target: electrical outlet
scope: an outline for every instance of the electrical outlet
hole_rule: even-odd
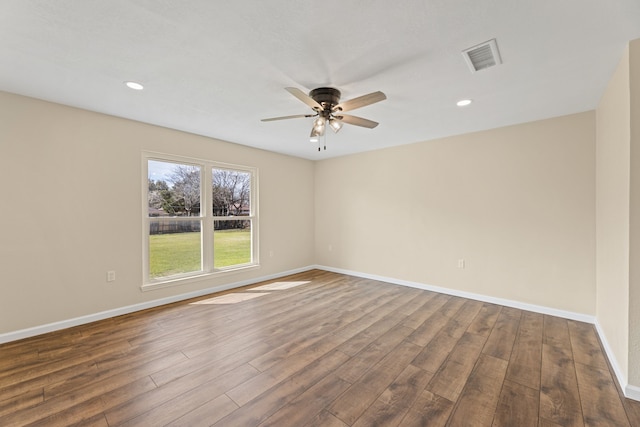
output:
[[[269,257],[273,257],[274,256],[274,252],[275,251],[271,250],[269,252]]]
[[[112,282],[116,280],[116,272],[114,271],[108,271],[107,274],[107,282]]]
[[[465,260],[463,259],[458,259],[458,268],[460,269],[464,269],[465,267]]]

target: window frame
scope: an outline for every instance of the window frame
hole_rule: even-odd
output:
[[[143,259],[143,266],[142,291],[187,283],[196,280],[242,271],[259,267],[258,234],[258,168],[227,163],[207,159],[195,158],[156,152],[143,152],[142,159],[142,177]],[[228,220],[228,217],[213,216],[212,187],[213,169],[221,169],[233,171],[245,172],[250,174],[250,211],[248,216],[242,216],[242,220],[249,220],[251,227],[251,262],[219,268],[214,268],[214,220]],[[148,211],[149,186],[148,181],[148,164],[150,160],[196,166],[200,166],[200,216],[150,217]],[[201,226],[201,270],[156,278],[150,277],[150,269],[149,232],[151,223],[161,221],[200,221]]]

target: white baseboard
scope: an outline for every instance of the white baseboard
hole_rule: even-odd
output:
[[[391,283],[435,292],[494,304],[501,305],[528,311],[555,316],[578,321],[595,324],[595,316],[555,309],[543,306],[529,304],[517,301],[494,297],[430,285],[399,279],[336,268],[326,266],[316,265],[315,268],[328,271],[359,277]]]
[[[18,340],[76,326],[151,308],[218,292],[253,284],[311,270],[316,266],[308,266],[292,270],[231,283],[173,296],[132,305],[109,310],[65,320],[20,330],[7,333],[0,334],[0,344]]]
[[[633,386],[631,385],[627,385],[624,389],[624,393],[627,398],[632,399],[636,401],[640,401],[640,387]]]

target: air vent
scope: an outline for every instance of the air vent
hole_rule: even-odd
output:
[[[496,41],[497,40],[493,39],[488,41],[467,49],[462,52],[464,58],[471,71],[475,72],[501,64],[501,60]]]

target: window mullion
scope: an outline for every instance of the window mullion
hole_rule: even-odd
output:
[[[203,271],[210,272],[214,270],[213,257],[213,233],[212,204],[211,197],[212,191],[211,187],[212,179],[212,170],[211,165],[203,165],[203,176],[201,188],[202,193],[201,196],[202,204],[201,202],[202,230],[203,230],[202,237]]]
[[[143,262],[143,283],[147,283],[149,281],[150,273],[150,268],[149,261],[150,253],[149,249],[150,241],[150,233],[149,233],[151,222],[151,218],[147,217],[146,205],[144,211],[143,224],[144,229],[143,246],[143,258],[146,262]],[[145,185],[145,193],[148,191],[148,185]],[[145,198],[143,201],[147,203],[147,194],[145,194]]]

